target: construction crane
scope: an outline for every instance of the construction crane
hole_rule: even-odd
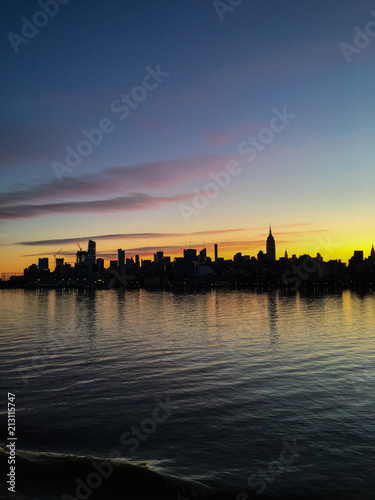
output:
[[[59,251],[54,254],[55,263],[56,265],[56,256],[61,252],[62,248],[59,250]]]
[[[82,251],[82,248],[78,242],[77,241],[78,248],[79,246],[80,251]]]
[[[55,264],[55,270],[57,267],[57,258],[56,258],[59,253],[60,253],[62,249],[62,247],[59,251],[54,254],[53,253]]]

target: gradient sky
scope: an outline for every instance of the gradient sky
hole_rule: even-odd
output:
[[[237,252],[253,255],[264,249],[270,221],[276,241],[277,255],[320,252],[326,260],[333,258],[349,259],[355,249],[363,249],[367,257],[375,240],[374,190],[375,128],[375,36],[346,61],[340,43],[354,44],[355,27],[363,28],[374,19],[374,1],[325,0],[247,1],[223,13],[221,20],[212,1],[198,0],[125,2],[120,0],[71,0],[27,41],[13,48],[7,34],[21,35],[25,16],[29,21],[41,8],[37,2],[20,0],[1,4],[2,115],[0,173],[0,272],[19,272],[37,260],[37,256],[49,256],[51,265],[55,253],[73,263],[78,241],[85,248],[89,237],[97,240],[97,256],[113,259],[121,246],[129,257],[137,253],[146,259],[159,248],[176,257],[186,247],[202,248],[204,242],[211,257],[214,243],[219,243],[219,255],[230,258]],[[58,179],[51,163],[65,164],[66,146],[74,148],[85,138],[81,130],[93,130],[107,117],[113,128],[79,165]],[[240,144],[268,127],[276,109],[296,115],[250,162],[238,152]],[[121,120],[112,103],[142,84],[148,68],[158,67],[167,75]],[[235,160],[241,171],[200,210],[194,206],[194,196],[212,181],[210,174],[222,171]],[[180,207],[193,207],[195,212],[184,218]]]

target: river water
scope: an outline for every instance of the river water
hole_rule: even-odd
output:
[[[0,290],[0,383],[2,399],[0,403],[0,443],[6,444],[7,391],[16,395],[16,430],[18,450],[101,457],[120,456],[127,460],[147,462],[150,468],[161,473],[200,481],[218,491],[243,492],[243,496],[285,498],[297,492],[304,498],[326,495],[331,498],[375,498],[375,473],[374,469],[375,425],[375,295],[345,291],[333,294],[293,295],[273,294],[242,290],[221,290],[191,293],[137,290],[70,291],[50,290]]]

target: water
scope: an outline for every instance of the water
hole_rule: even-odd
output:
[[[147,461],[151,470],[200,481],[218,491],[257,492],[263,497],[286,498],[296,491],[304,498],[327,494],[337,498],[375,498],[374,448],[375,312],[375,294],[362,295],[348,291],[339,294],[307,296],[220,290],[196,293],[150,292],[145,290],[117,291],[0,290],[1,413],[0,442],[6,443],[6,392],[16,393],[18,450],[107,457],[114,453],[131,461]],[[167,408],[156,410],[164,401],[169,401]],[[288,449],[298,446],[293,456]],[[134,436],[138,427],[141,437]]]

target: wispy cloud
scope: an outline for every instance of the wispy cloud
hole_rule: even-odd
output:
[[[238,143],[243,140],[247,137],[252,134],[257,134],[259,130],[266,126],[267,122],[254,121],[250,122],[241,123],[237,125],[227,129],[218,129],[205,131],[203,134],[204,138],[210,143],[218,145],[231,143],[236,142]]]
[[[254,51],[249,54],[248,58],[231,64],[226,66],[222,66],[208,73],[201,84],[203,86],[207,88],[213,88],[218,87],[217,82],[220,82],[220,88],[233,89],[252,83],[263,83],[274,79],[276,74],[281,78],[289,78],[303,74],[314,73],[321,70],[322,67],[330,65],[334,63],[342,64],[338,57],[337,44],[337,40],[332,40],[326,41],[320,40],[318,41],[310,41],[289,47],[278,48],[263,52]]]
[[[49,127],[33,124],[33,126],[23,125],[16,128],[8,127],[1,131],[0,154],[0,167],[11,167],[21,163],[34,163],[53,159],[57,149],[63,145],[67,132],[63,127]]]
[[[142,239],[172,237],[200,236],[229,233],[244,231],[246,228],[236,228],[232,229],[211,230],[186,233],[181,232],[177,233],[176,232],[168,233],[124,233],[116,234],[94,235],[81,237],[40,240],[17,242],[16,245],[33,246],[38,246],[62,244],[76,243],[76,242],[92,240],[111,240],[118,239],[122,240],[129,239]]]
[[[144,210],[158,207],[167,203],[172,203],[190,200],[194,194],[183,194],[166,197],[154,197],[139,193],[131,193],[128,195],[114,198],[91,201],[81,201],[57,203],[53,203],[38,205],[24,205],[4,207],[0,208],[0,219],[19,219],[30,218],[54,214],[91,213],[106,213],[120,211],[125,211]]]
[[[277,234],[280,235],[287,236],[285,235],[294,236],[299,236],[314,233],[320,233],[329,231],[329,229],[306,229],[308,230],[298,231],[278,231]]]
[[[20,186],[1,194],[0,207],[7,207],[20,204],[69,199],[93,197],[101,197],[110,195],[130,193],[141,190],[151,190],[181,184],[191,179],[206,177],[210,171],[218,171],[224,168],[229,158],[217,155],[210,155],[184,160],[174,160],[146,163],[129,166],[114,166],[103,169],[99,174],[87,174],[77,177],[65,177],[61,184],[55,179],[48,182],[28,187]]]
[[[171,133],[170,132],[165,125],[158,121],[148,118],[140,116],[134,116],[134,121],[138,123],[145,129],[154,133],[161,134]]]

